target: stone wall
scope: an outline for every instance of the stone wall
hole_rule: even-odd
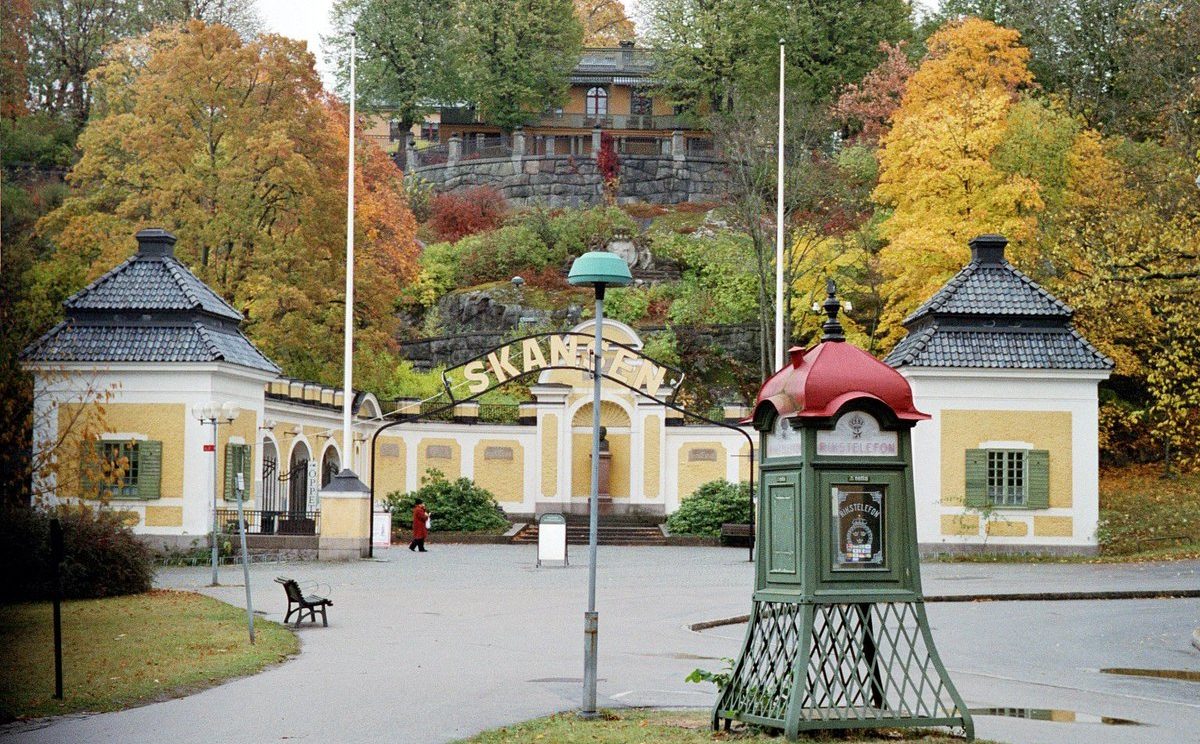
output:
[[[511,204],[518,206],[541,204],[554,208],[597,205],[603,201],[602,179],[594,160],[587,156],[560,155],[514,156],[505,158],[470,159],[411,168],[407,175],[429,181],[439,193],[477,186],[490,186],[499,190]],[[618,203],[640,202],[662,204],[717,201],[721,198],[728,180],[724,162],[713,157],[658,155],[624,155],[621,159],[619,186],[617,196]]]

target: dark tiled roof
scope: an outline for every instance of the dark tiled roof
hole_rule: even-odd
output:
[[[886,358],[885,362],[894,367],[907,366],[920,367],[1111,370],[1114,363],[1069,327],[1055,327],[1016,330],[980,330],[940,328],[935,321],[906,336]]]
[[[38,361],[61,362],[90,362],[99,364],[124,362],[169,363],[225,362],[278,374],[279,368],[257,350],[249,340],[238,331],[228,332],[198,323],[171,325],[141,324],[137,325],[81,324],[62,322],[26,350],[24,357]]]
[[[1006,261],[995,263],[983,263],[972,261],[955,275],[952,279],[903,322],[907,325],[931,313],[965,315],[1046,316],[1069,318],[1073,313],[1072,309],[1053,296],[1031,279]]]
[[[198,311],[240,322],[242,315],[196,277],[177,259],[170,255],[144,255],[139,253],[107,273],[65,301],[64,306],[67,310],[182,311]]]

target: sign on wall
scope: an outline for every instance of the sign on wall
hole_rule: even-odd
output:
[[[792,427],[790,418],[778,416],[772,430],[766,437],[766,458],[791,457],[803,457],[803,430]]]
[[[896,457],[899,453],[897,432],[882,431],[877,420],[869,414],[859,411],[854,411],[840,417],[833,430],[817,430],[817,454],[824,456]]]

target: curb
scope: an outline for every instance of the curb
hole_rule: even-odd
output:
[[[1200,589],[1129,590],[1076,592],[1010,593],[978,595],[932,595],[924,598],[924,603],[1006,602],[1017,601],[1077,601],[1100,600],[1165,599],[1200,598]],[[723,626],[742,624],[749,621],[749,614],[744,614],[731,617],[702,621],[686,625],[686,629],[696,632]],[[1192,636],[1192,644],[1200,650],[1200,628],[1196,628]]]

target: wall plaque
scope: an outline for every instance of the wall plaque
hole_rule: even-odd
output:
[[[885,520],[884,516],[886,487],[882,484],[872,485],[837,484],[832,487],[833,521],[835,528],[833,569],[884,568]]]
[[[711,448],[693,448],[689,450],[688,457],[689,462],[706,461],[717,462],[717,453],[715,449]]]
[[[510,461],[514,459],[513,449],[511,447],[493,446],[489,446],[485,448],[484,457],[485,460],[505,460]]]
[[[882,431],[877,421],[869,414],[859,411],[852,411],[839,418],[833,430],[817,430],[817,454],[824,456],[845,456],[894,457],[899,455],[898,439],[896,431]]]
[[[803,457],[803,431],[792,426],[790,419],[781,416],[776,418],[773,430],[766,435],[766,458],[789,457]]]
[[[428,445],[426,452],[427,459],[453,459],[453,452],[451,447],[446,445]]]

